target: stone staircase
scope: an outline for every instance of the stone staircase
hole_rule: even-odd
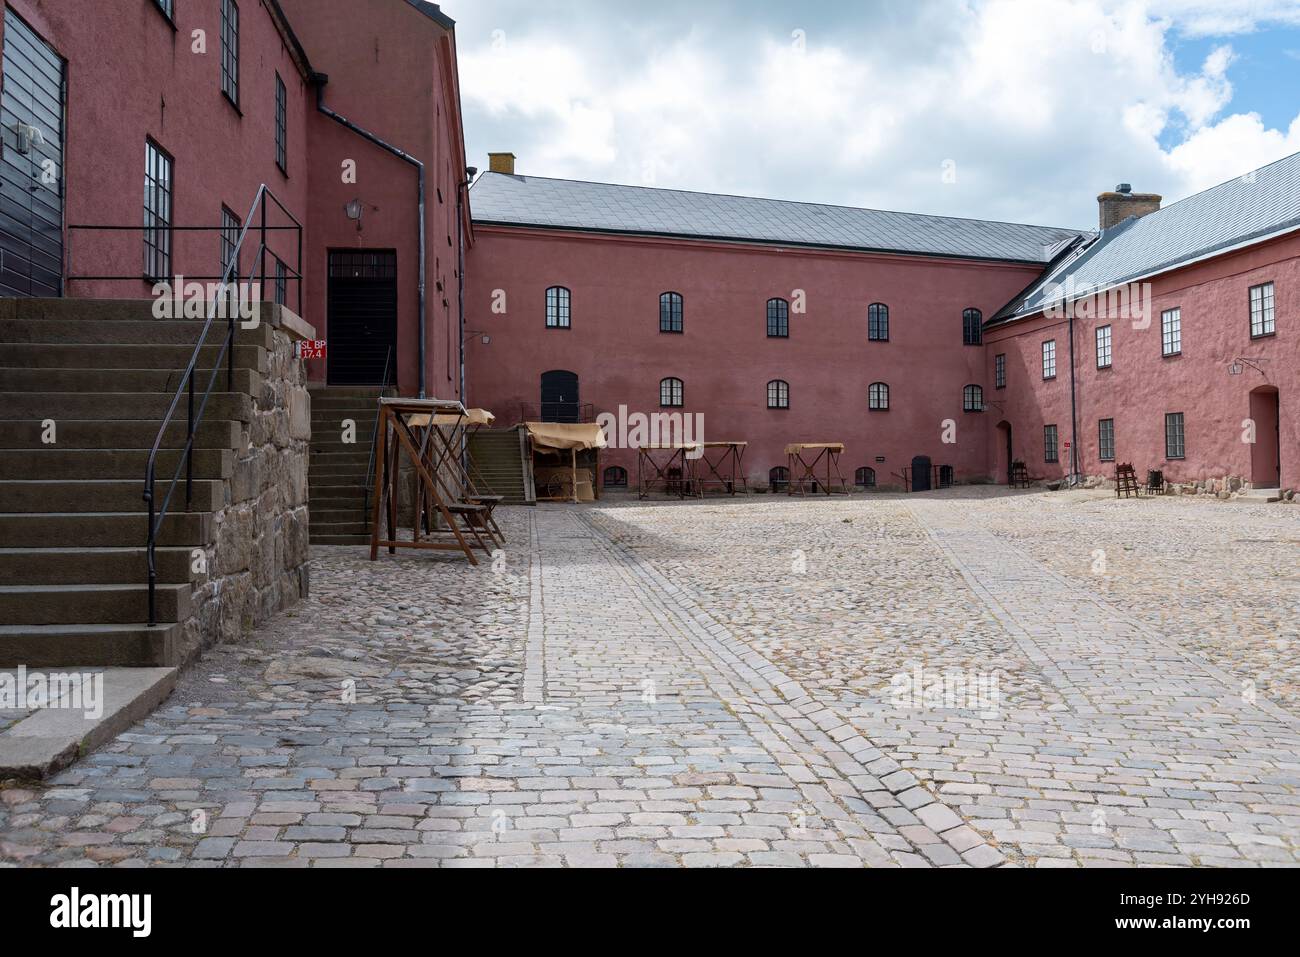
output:
[[[381,393],[379,388],[328,388],[312,388],[312,434],[309,482],[311,509],[311,540],[314,544],[337,545],[368,544],[370,540],[367,509],[367,488],[372,478],[368,471],[378,399]],[[354,423],[355,435],[345,436],[345,421]],[[345,443],[345,437],[351,437],[355,441]]]
[[[212,562],[222,562],[225,575],[241,572],[231,554],[252,552],[254,535],[248,516],[222,510],[242,501],[272,511],[264,489],[289,477],[255,474],[269,468],[272,457],[254,454],[250,442],[286,445],[265,435],[272,417],[288,418],[265,382],[274,336],[282,354],[289,339],[279,329],[277,308],[264,303],[261,315],[275,318],[236,335],[233,391],[226,392],[224,371],[209,400],[193,453],[193,502],[186,512],[184,473],[174,492],[156,549],[158,625],[147,626],[147,511],[142,496],[147,455],[203,325],[198,321],[155,319],[149,301],[33,300],[0,300],[0,667],[159,666],[182,664],[203,640],[190,624],[200,599],[214,599]],[[186,411],[183,397],[157,460],[158,496],[163,497],[186,440]],[[223,629],[237,632],[252,610],[216,603],[208,614],[236,618]],[[220,345],[216,329],[209,337],[219,344],[204,348],[197,388],[201,397]],[[258,420],[259,401],[272,407],[266,420]],[[229,586],[224,595],[232,599],[240,590]],[[271,589],[292,577],[287,571]],[[306,415],[296,431],[306,433]],[[233,538],[247,531],[248,543]]]
[[[519,427],[505,430],[480,430],[469,437],[469,448],[471,460],[477,471],[475,478],[481,493],[503,495],[505,505],[535,504],[536,498],[531,475],[525,464],[526,440],[522,437],[523,430]]]

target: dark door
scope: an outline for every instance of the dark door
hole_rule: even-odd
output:
[[[911,465],[911,491],[916,492],[927,491],[931,490],[931,460],[924,456],[918,456],[913,458]]]
[[[0,296],[51,297],[62,296],[64,191],[63,170],[65,75],[63,59],[8,7],[4,14],[3,92],[0,96],[0,125],[2,129],[3,159],[0,163]]]
[[[576,423],[580,421],[579,389],[579,380],[576,374],[568,371],[555,370],[543,374],[541,378],[541,420],[545,422],[568,423]]]
[[[1009,485],[1012,479],[1012,465],[1014,461],[1013,448],[1013,439],[1012,428],[1008,423],[1005,428],[1006,460],[1006,472]]]
[[[327,360],[329,385],[385,385],[386,369],[389,381],[395,381],[397,296],[396,255],[394,251],[330,251],[327,311]]]

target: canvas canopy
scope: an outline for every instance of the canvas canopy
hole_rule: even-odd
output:
[[[431,424],[438,427],[472,427],[491,426],[495,419],[494,413],[483,409],[468,409],[463,416],[455,413],[441,413],[433,415],[416,415],[408,418],[408,424],[413,427],[424,427]]]
[[[604,433],[600,425],[592,423],[587,424],[543,423],[530,422],[525,424],[534,448],[540,451],[549,451],[601,449],[608,447]]]
[[[787,455],[799,455],[802,451],[823,450],[827,450],[836,454],[843,453],[845,446],[841,443],[798,443],[787,446],[785,451]]]

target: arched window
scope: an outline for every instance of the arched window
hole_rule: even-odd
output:
[[[874,469],[870,467],[861,467],[856,470],[855,477],[855,486],[862,488],[872,488],[876,487],[876,474]]]
[[[982,345],[982,314],[980,310],[973,308],[969,308],[963,311],[963,341],[965,345]]]
[[[782,466],[778,466],[771,469],[769,473],[769,486],[773,492],[778,492],[787,490],[789,486],[790,476],[788,468]]]
[[[660,333],[683,333],[684,300],[681,294],[674,292],[666,292],[660,295]]]
[[[669,377],[660,381],[660,406],[665,407],[681,407],[684,403],[684,386],[681,379]]]
[[[611,466],[604,469],[603,484],[604,488],[624,488],[628,486],[628,474],[625,468],[618,466]]]
[[[886,383],[880,382],[876,382],[869,385],[869,409],[873,411],[885,411],[889,409],[889,387]]]
[[[874,303],[868,307],[869,333],[869,341],[889,341],[889,309],[887,305],[880,303]]]
[[[983,393],[982,387],[977,385],[967,385],[964,389],[963,406],[965,412],[984,412]]]
[[[571,292],[567,287],[556,286],[546,289],[546,327],[568,329],[571,325]]]
[[[769,409],[789,409],[789,384],[783,380],[773,380],[767,384],[767,404]]]
[[[789,338],[789,304],[785,299],[775,298],[767,301],[767,336],[777,338]]]

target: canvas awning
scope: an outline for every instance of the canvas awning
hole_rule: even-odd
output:
[[[468,427],[491,426],[496,417],[489,411],[482,409],[468,409],[463,416],[455,413],[440,413],[432,416],[426,415],[416,415],[408,418],[408,424],[414,427],[424,427],[430,424],[440,427]]]
[[[571,423],[545,423],[529,422],[524,424],[536,450],[547,451],[602,449],[607,447],[604,431],[600,425],[592,423],[575,424]]]
[[[806,450],[810,451],[815,450],[827,450],[833,453],[838,454],[843,452],[845,447],[842,443],[798,443],[787,445],[785,452],[786,455],[797,455]]]

